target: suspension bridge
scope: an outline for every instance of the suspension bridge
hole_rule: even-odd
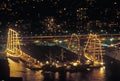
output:
[[[88,60],[85,62],[91,61],[95,63],[95,65],[97,61],[97,65],[101,63],[103,63],[102,53],[103,51],[102,52],[101,42],[99,38],[98,39],[97,35],[93,34],[89,34],[88,39],[88,40],[85,45],[84,47],[80,46],[80,40],[78,35],[76,34],[72,34],[69,42],[68,45],[67,49],[77,55],[78,55],[78,57],[77,61],[79,60],[80,62],[80,58],[83,58],[81,57],[82,55]],[[23,49],[21,48],[22,42],[21,44],[20,39],[23,37],[20,37],[20,35],[15,30],[11,29],[9,29],[8,32],[7,44],[6,51],[5,51],[8,58],[10,58],[23,61],[28,68],[33,69],[41,69],[43,66],[43,62],[40,62],[42,61],[35,59],[37,58],[34,58],[28,54],[21,50]]]

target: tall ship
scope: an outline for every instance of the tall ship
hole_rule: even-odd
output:
[[[102,45],[101,46],[102,43],[100,39],[99,40],[98,35],[94,34],[89,34],[88,39],[85,45],[84,52],[84,56],[88,59],[87,62],[92,62],[92,66],[90,67],[98,67],[103,66],[104,62],[103,64],[103,55],[104,51]]]

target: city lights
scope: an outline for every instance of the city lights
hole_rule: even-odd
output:
[[[5,81],[10,81],[13,79],[16,81],[94,81],[106,81],[104,80],[111,81],[116,81],[116,80],[120,81],[120,72],[119,67],[120,69],[120,1],[118,0],[0,0],[0,80]]]
[[[17,0],[13,1],[14,0],[7,0],[5,1],[1,1],[0,11],[2,12],[1,17],[0,26],[5,27],[5,26],[20,30],[20,31],[24,31],[23,35],[25,35],[29,36],[31,31],[33,36],[36,34],[39,35],[58,35],[71,34],[76,32],[82,34],[96,33],[101,34],[114,34],[118,33],[119,35],[120,26],[119,22],[120,14],[119,8],[117,8],[115,7],[119,4],[117,1],[113,2],[110,2],[110,5],[106,5],[107,7],[100,9],[100,4],[103,2],[99,3],[99,1],[93,0],[85,0],[84,3],[87,3],[83,5],[82,6],[83,2],[82,1],[78,1],[76,4],[76,1],[72,1],[70,2],[74,4],[68,4],[69,2],[70,1],[56,0],[57,1],[52,0],[48,1],[42,0],[31,0],[33,1],[25,0],[20,0],[22,1]],[[0,33],[2,35],[4,31],[1,27],[0,30],[3,30]],[[5,24],[4,23],[4,19],[8,19],[7,20],[5,23],[7,23],[7,25]],[[71,9],[71,6],[75,6],[77,7],[72,7]],[[63,7],[60,5],[64,5]],[[104,6],[103,4],[101,7]],[[20,5],[19,6],[19,7],[16,6]],[[64,6],[66,5],[68,5],[68,6]]]

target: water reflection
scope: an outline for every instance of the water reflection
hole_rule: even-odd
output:
[[[66,72],[66,80],[69,81],[71,76],[70,77],[70,72]]]
[[[33,71],[27,68],[26,69],[24,65],[21,61],[17,62],[12,61],[14,60],[8,59],[10,70],[10,77],[23,77],[23,81],[43,81],[44,78],[42,74],[41,75],[41,71]]]
[[[58,71],[57,73],[56,71],[55,76],[55,80],[59,80],[59,76],[60,76]]]
[[[93,71],[85,72],[73,72],[75,73],[67,72],[63,72],[57,73],[59,72],[53,73],[44,74],[44,79],[45,77],[44,81],[105,81],[105,77],[104,79],[105,75],[105,67],[102,67],[102,68],[91,70]]]
[[[80,81],[81,75],[81,73],[79,72],[75,73],[71,73],[70,78],[71,81]]]
[[[42,71],[33,71],[27,68],[25,68],[23,63],[21,62],[14,62],[10,59],[8,59],[10,68],[10,76],[13,77],[23,77],[23,81],[116,81],[114,80],[118,81],[120,80],[117,80],[119,77],[120,72],[119,69],[120,71],[119,67],[118,69],[116,67],[118,67],[114,65],[114,66],[110,66],[110,65],[105,67],[97,68],[95,70],[95,68],[89,71],[81,72],[63,72],[65,71],[59,72],[54,72],[56,73],[50,72],[46,72],[46,73],[41,70]],[[115,67],[116,68],[112,68],[114,67]],[[117,72],[118,71],[118,74]],[[117,76],[117,79],[116,78]]]

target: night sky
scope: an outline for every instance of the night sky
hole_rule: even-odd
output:
[[[72,33],[83,34],[93,33],[104,34],[120,34],[120,1],[118,0],[0,0],[0,34],[3,35],[5,30],[9,29],[7,28],[12,28],[18,31],[24,35],[68,35]]]

